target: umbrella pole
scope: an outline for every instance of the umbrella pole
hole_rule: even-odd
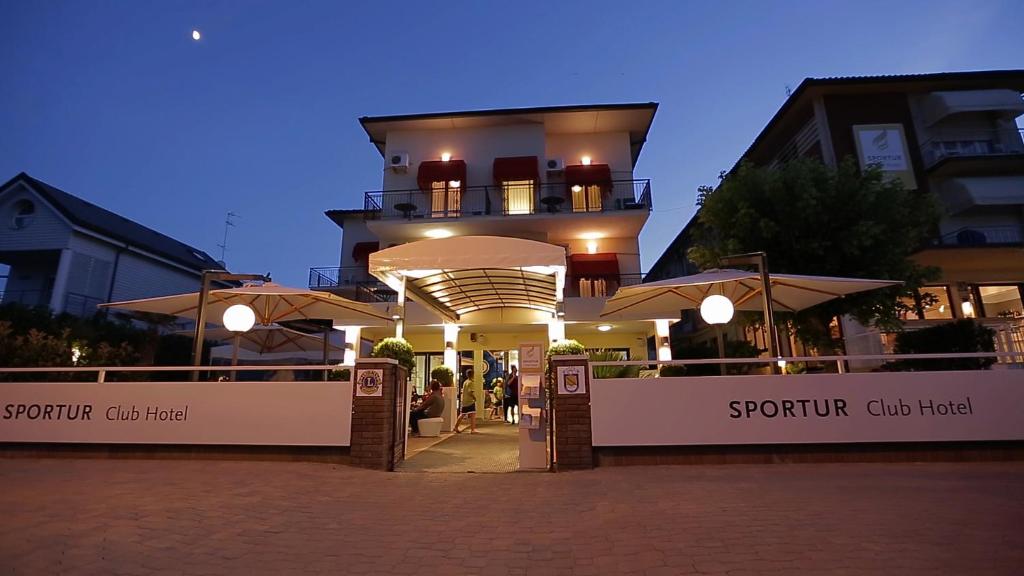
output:
[[[232,366],[237,366],[239,346],[240,342],[240,333],[234,333],[233,343]],[[233,372],[232,377],[236,376]],[[232,378],[233,380],[237,380],[237,378]]]
[[[323,365],[327,365],[329,362],[329,340],[331,333],[331,328],[325,328],[323,335]],[[328,380],[329,372],[325,369],[323,372],[323,380],[326,381]]]
[[[718,349],[718,355],[719,359],[725,359],[724,342],[721,326],[718,323],[714,325]],[[726,375],[726,365],[723,363],[719,363],[720,371],[720,375]]]

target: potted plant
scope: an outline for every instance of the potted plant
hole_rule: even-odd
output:
[[[452,370],[446,366],[438,366],[431,371],[430,376],[432,380],[437,380],[442,387],[454,387],[454,374]]]
[[[399,364],[404,367],[410,372],[415,368],[415,360],[414,349],[405,339],[401,338],[390,337],[383,339],[376,343],[371,352],[370,356],[376,358],[388,358],[397,360]]]

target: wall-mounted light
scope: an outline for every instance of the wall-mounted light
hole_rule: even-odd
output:
[[[964,300],[961,304],[961,308],[964,318],[975,318],[975,313],[973,305],[969,300]]]
[[[586,242],[587,252],[590,254],[596,254],[598,246],[597,242],[595,240],[591,240]]]
[[[612,326],[607,324],[597,325],[597,330],[604,332],[610,331],[612,328]]]
[[[448,350],[454,350],[455,346],[454,342],[452,341],[446,341],[445,344],[445,349]]]
[[[589,156],[582,156],[581,160],[581,164],[585,166],[587,166],[591,165],[592,161],[591,157]]]
[[[444,162],[449,162],[451,159],[451,153],[449,152],[443,152],[441,155],[441,161]]]
[[[574,193],[579,193],[583,190],[582,186],[578,185],[573,185],[570,190]]]
[[[461,185],[461,181],[457,180],[452,180],[448,183],[450,188],[459,188]]]

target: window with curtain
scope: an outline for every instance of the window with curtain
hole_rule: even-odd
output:
[[[529,214],[533,213],[534,192],[534,180],[515,180],[513,181],[503,181],[502,186],[504,202],[505,214]]]
[[[602,186],[594,184],[588,185],[574,185],[570,188],[572,196],[572,206],[574,212],[598,212],[602,210]]]
[[[461,182],[453,181],[435,181],[431,183],[431,211],[432,217],[459,217],[461,209]]]

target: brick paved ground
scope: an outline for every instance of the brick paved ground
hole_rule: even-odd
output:
[[[575,473],[457,474],[388,474],[323,464],[258,462],[0,459],[0,574],[228,574],[332,573],[337,574],[618,574],[1021,574],[1024,562],[1024,464],[872,464],[610,468]]]

